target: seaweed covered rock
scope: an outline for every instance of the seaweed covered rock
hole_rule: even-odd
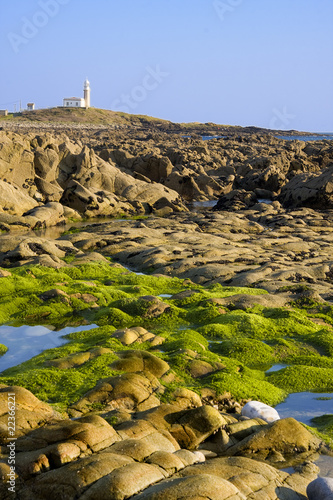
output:
[[[148,372],[158,378],[162,377],[170,368],[168,364],[163,360],[148,352],[142,351],[129,350],[116,353],[120,359],[113,362],[111,366],[112,369],[128,372],[141,372],[145,373]]]
[[[130,327],[132,328],[127,328],[114,331],[113,337],[118,339],[123,345],[130,345],[136,342],[140,343],[145,342],[149,342],[152,347],[159,345],[164,342],[164,338],[147,331],[145,328],[139,327]]]
[[[161,386],[157,378],[149,372],[145,373],[124,373],[120,375],[99,381],[95,387],[76,403],[72,405],[70,411],[72,415],[77,415],[91,411],[94,407],[103,405],[106,410],[118,409],[143,410],[160,405],[160,401],[154,394]]]
[[[45,366],[53,366],[61,370],[65,369],[74,368],[82,365],[90,360],[94,359],[99,356],[106,354],[111,354],[113,351],[107,348],[95,348],[88,351],[81,352],[72,354],[66,357],[60,358],[56,358],[45,362]]]

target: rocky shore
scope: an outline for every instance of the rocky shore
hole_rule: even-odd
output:
[[[268,134],[228,132],[226,137],[205,141],[197,136],[185,138],[186,130],[142,130],[137,127],[97,129],[93,127],[56,128],[38,133],[27,126],[24,135],[21,129],[0,129],[0,323],[62,326],[96,324],[96,328],[67,335],[66,344],[43,352],[33,359],[0,374],[1,498],[34,499],[205,499],[307,499],[307,486],[317,477],[318,469],[313,463],[319,453],[330,454],[333,436],[331,417],[308,428],[291,418],[271,422],[242,415],[243,404],[254,399],[275,407],[288,393],[306,391],[333,391],[333,260],[330,246],[333,236],[333,147],[331,141],[285,141]],[[14,495],[9,489],[10,465],[8,395],[15,395],[16,407]],[[287,367],[266,374],[270,366],[281,363]],[[0,346],[0,354],[6,355],[6,346]],[[203,206],[214,199],[215,207]]]

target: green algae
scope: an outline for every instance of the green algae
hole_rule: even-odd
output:
[[[164,384],[167,389],[163,397],[163,401],[168,401],[170,396],[175,389],[180,386],[190,389],[200,394],[202,388],[209,387],[215,390],[217,395],[221,395],[225,393],[230,393],[232,397],[239,401],[248,399],[259,400],[273,406],[283,401],[287,395],[287,391],[277,387],[266,381],[264,372],[247,368],[236,360],[224,357],[220,357],[213,353],[205,352],[194,359],[208,362],[219,361],[223,368],[205,376],[194,380],[190,375],[190,362],[191,358],[185,353],[177,353],[171,355],[167,359],[177,377],[177,383]]]
[[[319,330],[315,335],[309,335],[307,340],[312,345],[320,349],[322,354],[328,356],[333,357],[333,331],[324,328]]]
[[[248,368],[234,360],[221,356],[220,360],[225,365],[225,369],[209,376],[207,378],[211,387],[216,390],[218,395],[226,392],[230,392],[232,397],[238,400],[246,399],[258,400],[273,406],[284,400],[287,394],[285,390],[275,386],[266,380],[264,373],[258,370],[253,370]]]
[[[94,321],[101,325],[107,325],[111,324],[118,328],[124,327],[128,326],[132,324],[134,325],[132,316],[127,314],[121,310],[113,307],[103,307],[98,311],[94,317]]]
[[[190,349],[198,353],[202,353],[208,348],[209,344],[206,338],[199,333],[194,330],[186,330],[174,335],[170,336],[167,340],[163,345],[163,350],[167,352],[177,351],[186,349]]]
[[[311,430],[315,430],[317,435],[325,441],[329,446],[333,447],[333,414],[326,414],[321,416],[312,418],[311,423],[311,427],[308,428]]]
[[[212,344],[211,349],[215,352],[227,357],[234,358],[248,366],[254,366],[259,365],[272,364],[277,361],[273,348],[255,339],[235,339],[231,340],[226,340],[218,344],[216,343]]]
[[[73,369],[60,370],[56,368],[42,368],[29,370],[19,373],[14,376],[8,376],[0,377],[2,383],[9,385],[18,385],[24,387],[32,392],[36,397],[47,402],[59,405],[61,407],[66,407],[78,399],[95,385],[101,379],[120,373],[109,368],[110,358],[106,355],[107,359],[102,359],[98,360],[98,366],[92,361],[86,364],[90,366],[71,368]],[[100,356],[100,358],[105,358],[105,356]]]
[[[223,373],[223,372],[213,376],[210,381],[210,386],[215,389],[218,395],[227,392],[238,401],[244,399],[258,400],[270,405],[274,406],[284,400],[287,394],[287,392],[279,388],[268,382],[250,377],[244,374]]]
[[[282,308],[261,308],[256,307],[246,311],[237,310],[221,315],[213,321],[217,324],[224,326],[224,335],[229,337],[240,336],[256,339],[273,339],[277,337],[286,336],[295,337],[317,332],[321,327],[315,324],[307,318],[305,314],[291,310],[286,310]]]
[[[81,316],[88,319],[92,319],[91,306],[94,301],[99,308],[99,316],[103,324],[114,321],[117,326],[123,326],[131,319],[125,315],[116,307],[111,311],[113,301],[122,300],[134,300],[129,291],[139,296],[141,289],[133,290],[137,285],[143,285],[145,294],[157,295],[165,293],[176,293],[184,289],[183,281],[175,278],[162,278],[143,276],[139,277],[120,268],[113,267],[108,264],[85,264],[79,267],[70,267],[59,270],[36,266],[25,269],[20,268],[12,270],[12,276],[2,278],[0,282],[0,323],[28,320],[32,323],[40,322],[46,317],[56,325],[62,322],[64,318],[68,320],[73,316]],[[54,288],[63,292],[63,296],[57,296],[46,301],[41,298],[43,293]],[[83,294],[88,294],[93,297],[92,301],[87,301]],[[107,281],[113,284],[105,285]]]
[[[278,371],[267,374],[267,380],[272,384],[289,392],[302,392],[306,391],[313,392],[326,392],[333,391],[333,369],[309,366],[296,365],[298,366],[290,366]]]
[[[207,287],[210,293],[215,294],[219,297],[226,297],[239,294],[256,295],[264,295],[269,293],[265,290],[257,288],[235,287],[222,286],[221,284],[215,283]]]
[[[0,356],[1,356],[6,353],[8,349],[5,345],[1,344],[0,345]]]
[[[212,300],[242,293],[254,295],[266,293],[262,290],[221,286],[217,284],[207,287],[167,276],[137,275],[111,263],[93,263],[55,269],[33,266],[10,269],[13,275],[0,279],[0,323],[52,324],[58,326],[74,323],[97,323],[96,328],[66,335],[69,342],[61,347],[48,350],[21,365],[6,370],[0,378],[0,383],[20,385],[30,390],[40,399],[65,407],[77,400],[100,380],[118,373],[110,368],[117,352],[129,349],[149,350],[169,363],[176,378],[174,382],[166,385],[165,400],[175,387],[187,387],[199,393],[205,387],[211,387],[221,394],[228,391],[236,399],[255,399],[274,405],[283,400],[288,392],[315,390],[333,390],[333,331],[313,322],[314,311],[306,308],[266,308],[259,305],[247,310],[227,310],[221,315],[221,306]],[[147,342],[126,347],[111,336],[117,328],[128,328],[139,325],[166,339],[159,353]],[[211,364],[218,363],[219,367],[215,372],[195,379],[191,375],[190,365],[193,359]],[[96,347],[108,348],[112,352],[102,354],[77,366],[70,367],[71,356],[82,353],[82,357]],[[160,314],[150,315],[150,308],[161,294],[171,295],[160,300],[169,306]],[[290,365],[283,370],[265,375],[266,366],[281,362]],[[55,368],[50,361],[69,358],[69,366],[63,369]],[[333,320],[332,309],[323,307],[318,313],[328,322]],[[44,293],[55,289],[59,291],[55,296],[45,299]],[[172,295],[189,290],[196,292],[180,298]],[[145,296],[152,296],[151,300],[141,300]]]

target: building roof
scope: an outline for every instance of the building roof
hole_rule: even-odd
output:
[[[69,98],[64,98],[64,100],[79,101],[84,100],[83,98],[71,97]]]

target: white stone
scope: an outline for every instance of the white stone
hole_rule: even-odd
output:
[[[251,401],[245,405],[242,409],[241,414],[249,418],[260,418],[268,423],[270,423],[280,419],[278,412],[273,408],[261,402],[257,401]]]
[[[333,478],[327,477],[319,477],[310,483],[307,488],[307,495],[309,500],[333,500]]]

